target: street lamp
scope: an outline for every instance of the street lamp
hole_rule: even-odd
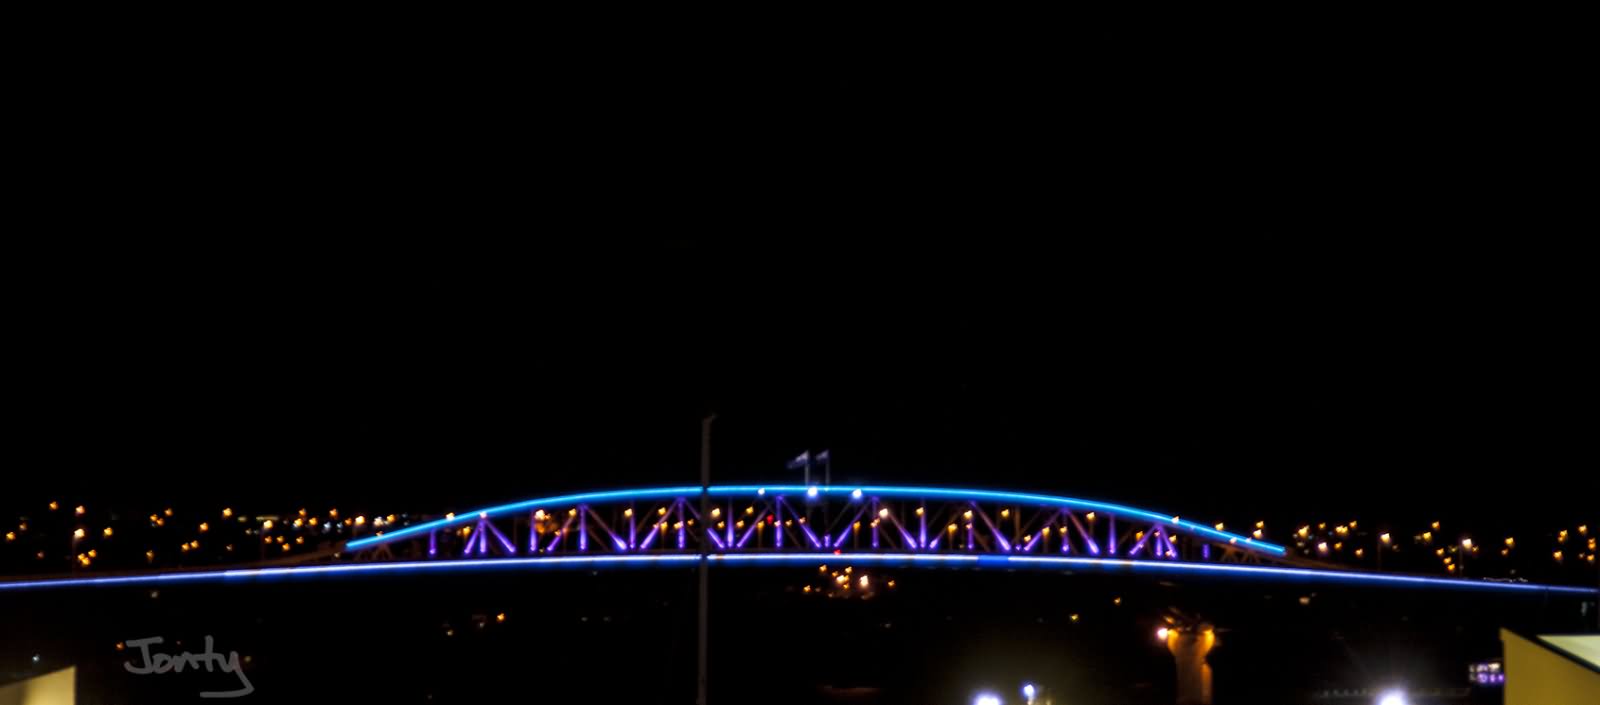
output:
[[[1380,695],[1377,705],[1410,705],[1410,701],[1406,697],[1403,691],[1395,690],[1390,690]]]
[[[1003,701],[998,696],[991,693],[979,693],[973,701],[973,705],[1003,705]]]
[[[1036,693],[1036,689],[1034,685],[1030,683],[1025,683],[1022,687],[1021,691],[1026,703],[1029,705],[1033,705],[1035,703]]]

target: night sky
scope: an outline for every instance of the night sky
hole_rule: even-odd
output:
[[[242,506],[262,513],[306,505],[442,513],[564,490],[696,482],[699,415],[716,410],[715,479],[726,482],[799,480],[782,465],[801,450],[834,450],[837,482],[926,483],[1042,491],[1131,503],[1209,520],[1469,520],[1474,526],[1551,527],[1593,517],[1596,493],[1579,286],[1559,252],[1500,243],[1361,246],[1261,237],[1187,243],[1154,238],[1065,238],[999,246],[973,234],[947,242],[788,238],[613,240],[585,248],[428,246],[228,252],[203,269],[187,258],[130,269],[96,257],[55,259],[18,300],[14,325],[7,511],[22,514],[50,499],[85,501],[139,517],[157,503]]]
[[[1134,24],[1076,24],[1040,38],[922,33],[908,16],[889,42],[870,29],[776,48],[755,34],[722,48],[675,44],[652,56],[631,38],[654,27],[604,25],[609,44],[584,38],[494,41],[357,48],[336,31],[305,47],[206,61],[208,54],[141,46],[139,62],[60,56],[61,79],[34,75],[29,116],[59,135],[18,196],[49,212],[48,228],[16,251],[7,274],[6,486],[0,508],[12,514],[68,494],[142,517],[151,502],[339,506],[434,513],[559,490],[695,481],[700,415],[715,410],[717,479],[782,481],[784,460],[805,449],[833,448],[840,480],[1032,489],[1135,503],[1228,521],[1381,518],[1420,522],[1455,516],[1566,525],[1595,507],[1591,260],[1564,240],[1579,182],[1564,176],[1580,114],[1562,41],[1503,46],[1431,26],[1428,43],[1405,31],[1222,34]],[[94,244],[61,233],[119,234]]]

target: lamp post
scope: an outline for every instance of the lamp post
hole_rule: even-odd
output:
[[[716,415],[712,414],[702,419],[700,515],[701,519],[701,554],[699,563],[697,692],[696,705],[707,705],[708,701],[708,595],[709,573],[708,559],[711,524],[706,520],[709,516],[710,451],[711,427]]]

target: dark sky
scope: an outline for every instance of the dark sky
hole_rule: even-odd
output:
[[[1581,513],[1594,507],[1592,275],[1570,233],[1579,180],[1568,178],[1581,119],[1558,42],[1442,48],[1395,37],[1284,36],[1256,42],[1097,24],[1043,41],[979,41],[929,34],[915,51],[857,38],[803,43],[772,61],[751,59],[763,40],[723,52],[683,45],[650,57],[589,44],[464,42],[459,51],[415,45],[389,52],[324,47],[216,58],[151,50],[119,61],[61,58],[61,76],[39,75],[28,111],[50,147],[16,197],[40,207],[39,232],[7,262],[6,486],[0,505],[32,506],[59,494],[134,505],[168,500],[346,505],[437,511],[564,489],[694,480],[700,413],[718,410],[717,477],[781,480],[783,460],[804,448],[832,447],[849,480],[1026,488],[1155,505],[1198,515],[1341,513]]]
[[[762,247],[750,242],[617,243],[576,252],[527,247],[390,263],[356,257],[309,274],[260,263],[202,273],[165,269],[66,280],[37,291],[16,381],[11,499],[75,496],[116,505],[183,500],[274,509],[307,504],[443,512],[560,490],[696,481],[699,414],[717,409],[717,477],[727,480],[783,481],[783,460],[805,448],[834,448],[841,480],[1032,489],[1116,500],[1237,521],[1279,516],[1454,517],[1592,513],[1595,492],[1577,282],[1563,263],[1524,248],[1326,247],[1266,237],[1184,244],[1152,239],[1089,247],[1066,242],[994,247],[979,240],[886,247],[773,239]]]

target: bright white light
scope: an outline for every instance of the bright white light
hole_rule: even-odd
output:
[[[813,498],[817,497],[819,493],[818,487],[810,487],[807,492],[807,496]]]
[[[1404,693],[1400,691],[1388,691],[1380,695],[1377,705],[1410,705],[1410,701],[1406,698]]]
[[[982,693],[977,695],[974,701],[974,705],[1003,705],[1002,700],[996,695],[988,693]]]
[[[1022,694],[1026,701],[1032,703],[1036,696],[1036,689],[1034,685],[1030,683],[1022,685]]]
[[[1165,642],[1167,639],[1170,631],[1167,627],[1163,627],[1158,629],[1156,633],[1158,640]]]
[[[858,500],[862,498],[863,494],[860,489],[856,489],[851,493],[852,498]]]

